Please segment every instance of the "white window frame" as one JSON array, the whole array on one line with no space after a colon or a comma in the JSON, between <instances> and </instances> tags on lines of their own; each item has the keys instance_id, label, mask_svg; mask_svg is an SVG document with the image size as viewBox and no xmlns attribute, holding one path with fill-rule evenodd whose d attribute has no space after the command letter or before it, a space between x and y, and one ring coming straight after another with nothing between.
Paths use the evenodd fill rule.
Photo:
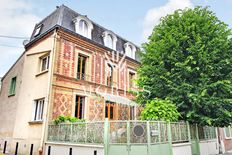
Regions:
<instances>
[{"instance_id":1,"label":"white window frame","mask_svg":"<svg viewBox=\"0 0 232 155\"><path fill-rule=\"evenodd\" d=\"M113 32L108 31L104 31L106 32L103 32L103 38L104 44L105 46L114 50L116 50L117 37L116 36ZM111 36L112 40L112 47L109 47L109 36Z\"/></svg>"},{"instance_id":2,"label":"white window frame","mask_svg":"<svg viewBox=\"0 0 232 155\"><path fill-rule=\"evenodd\" d=\"M49 65L50 57L49 55L45 55L47 56L40 57L40 72L43 72L48 70L49 69ZM46 62L45 67L47 68L43 69L43 60L46 59Z\"/></svg>"},{"instance_id":3,"label":"white window frame","mask_svg":"<svg viewBox=\"0 0 232 155\"><path fill-rule=\"evenodd\" d=\"M225 127L224 130L225 139L232 139L232 132L231 127ZM230 134L229 138L226 133L226 129L228 129Z\"/></svg>"},{"instance_id":4,"label":"white window frame","mask_svg":"<svg viewBox=\"0 0 232 155\"><path fill-rule=\"evenodd\" d=\"M45 100L43 97L42 99L40 99L34 100L34 105L33 110L32 121L43 121L44 108Z\"/></svg>"},{"instance_id":5,"label":"white window frame","mask_svg":"<svg viewBox=\"0 0 232 155\"><path fill-rule=\"evenodd\" d=\"M92 39L92 35L93 25L91 21L85 16L79 15L78 17L74 18L73 23L74 21L75 27L76 34L77 33L81 35L90 39ZM86 37L84 33L83 35L83 29L80 29L79 25L82 20L86 22L87 26L87 33Z\"/></svg>"},{"instance_id":6,"label":"white window frame","mask_svg":"<svg viewBox=\"0 0 232 155\"><path fill-rule=\"evenodd\" d=\"M133 43L128 42L124 44L125 52L126 56L131 57L129 58L135 59L135 55L136 49L135 45L131 44Z\"/></svg>"}]
</instances>

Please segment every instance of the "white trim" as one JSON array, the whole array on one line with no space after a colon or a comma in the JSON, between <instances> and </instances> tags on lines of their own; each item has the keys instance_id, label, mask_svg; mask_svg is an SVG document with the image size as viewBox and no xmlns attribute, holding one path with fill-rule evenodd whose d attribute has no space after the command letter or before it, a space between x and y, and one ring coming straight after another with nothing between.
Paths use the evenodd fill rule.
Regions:
<instances>
[{"instance_id":1,"label":"white trim","mask_svg":"<svg viewBox=\"0 0 232 155\"><path fill-rule=\"evenodd\" d=\"M125 52L126 55L131 58L135 59L135 55L136 49L135 45L130 42L128 42L124 44ZM131 45L132 49L131 50L129 49Z\"/></svg>"},{"instance_id":2,"label":"white trim","mask_svg":"<svg viewBox=\"0 0 232 155\"><path fill-rule=\"evenodd\" d=\"M113 40L112 39L113 43L113 48L111 49L116 50L117 37L116 36L113 32L109 31L105 31L105 33L104 31L102 36L103 36L104 45L107 47L108 47L107 44L108 39L107 41L108 38L108 35L111 35ZM111 48L110 46L109 48Z\"/></svg>"},{"instance_id":3,"label":"white trim","mask_svg":"<svg viewBox=\"0 0 232 155\"><path fill-rule=\"evenodd\" d=\"M93 26L92 22L85 16L79 15L78 17L74 18L73 23L74 21L75 27L75 31L80 34L83 35L82 32L83 31L79 29L79 23L81 20L85 21L87 25L87 29L88 33L87 36L84 36L90 39L92 39L92 35L90 34L92 34Z\"/></svg>"}]
</instances>

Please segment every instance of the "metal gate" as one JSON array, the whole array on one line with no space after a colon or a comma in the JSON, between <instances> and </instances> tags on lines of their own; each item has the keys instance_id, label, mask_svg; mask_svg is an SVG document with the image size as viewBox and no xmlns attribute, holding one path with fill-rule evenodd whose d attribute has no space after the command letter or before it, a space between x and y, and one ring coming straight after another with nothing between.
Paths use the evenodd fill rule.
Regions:
<instances>
[{"instance_id":1,"label":"metal gate","mask_svg":"<svg viewBox=\"0 0 232 155\"><path fill-rule=\"evenodd\" d=\"M110 121L108 127L109 132L107 140L108 140L108 146L106 146L106 153L104 154L111 155L147 155L151 154L164 155L171 155L172 153L170 134L170 129L167 122L155 122L149 121L151 122L143 121Z\"/></svg>"}]
</instances>

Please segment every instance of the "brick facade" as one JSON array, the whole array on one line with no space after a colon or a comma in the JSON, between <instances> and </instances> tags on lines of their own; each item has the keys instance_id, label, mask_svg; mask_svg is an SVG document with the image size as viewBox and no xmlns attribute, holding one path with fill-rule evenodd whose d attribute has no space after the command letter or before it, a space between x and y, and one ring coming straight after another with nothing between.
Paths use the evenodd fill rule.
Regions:
<instances>
[{"instance_id":1,"label":"brick facade","mask_svg":"<svg viewBox=\"0 0 232 155\"><path fill-rule=\"evenodd\" d=\"M121 69L118 64L117 65L118 61L113 59L112 55L107 54L106 57L107 50L99 47L76 37L74 37L63 32L60 32L56 44L55 64L54 67L52 95L52 117L49 117L53 119L61 115L68 115L73 116L75 105L75 96L77 95L86 96L85 105L87 107L85 110L85 119L92 121L103 120L105 117L105 101L103 97L96 96L96 91L109 93L111 94L118 95L132 99L135 97L132 94L128 93L128 75L127 64L129 63L133 65L128 66L136 70L139 64L135 62L131 62L126 58L121 64ZM87 63L87 68L86 74L87 78L84 80L79 80L76 78L78 57L78 53L88 56ZM115 66L113 74L113 88L106 85L106 75L105 67L108 61L111 61ZM115 118L120 120L129 119L129 106L123 105L118 104L117 108L114 110L117 115Z\"/></svg>"}]
</instances>

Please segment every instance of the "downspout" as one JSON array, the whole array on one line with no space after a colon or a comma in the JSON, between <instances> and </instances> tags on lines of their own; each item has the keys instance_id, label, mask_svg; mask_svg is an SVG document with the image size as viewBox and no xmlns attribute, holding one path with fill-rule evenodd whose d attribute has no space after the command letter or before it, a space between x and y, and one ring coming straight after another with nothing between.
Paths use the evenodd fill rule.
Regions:
<instances>
[{"instance_id":1,"label":"downspout","mask_svg":"<svg viewBox=\"0 0 232 155\"><path fill-rule=\"evenodd\" d=\"M50 56L50 61L49 63L50 69L48 77L48 86L47 90L46 103L48 103L44 105L46 105L44 108L45 113L44 116L45 120L43 124L42 131L42 135L39 150L39 155L43 155L42 154L45 149L43 147L46 141L47 137L47 131L49 120L49 114L51 98L53 76L53 72L55 61L54 63L55 58L56 46L57 32L57 28L56 28L52 36L54 39L52 45L52 50Z\"/></svg>"}]
</instances>

